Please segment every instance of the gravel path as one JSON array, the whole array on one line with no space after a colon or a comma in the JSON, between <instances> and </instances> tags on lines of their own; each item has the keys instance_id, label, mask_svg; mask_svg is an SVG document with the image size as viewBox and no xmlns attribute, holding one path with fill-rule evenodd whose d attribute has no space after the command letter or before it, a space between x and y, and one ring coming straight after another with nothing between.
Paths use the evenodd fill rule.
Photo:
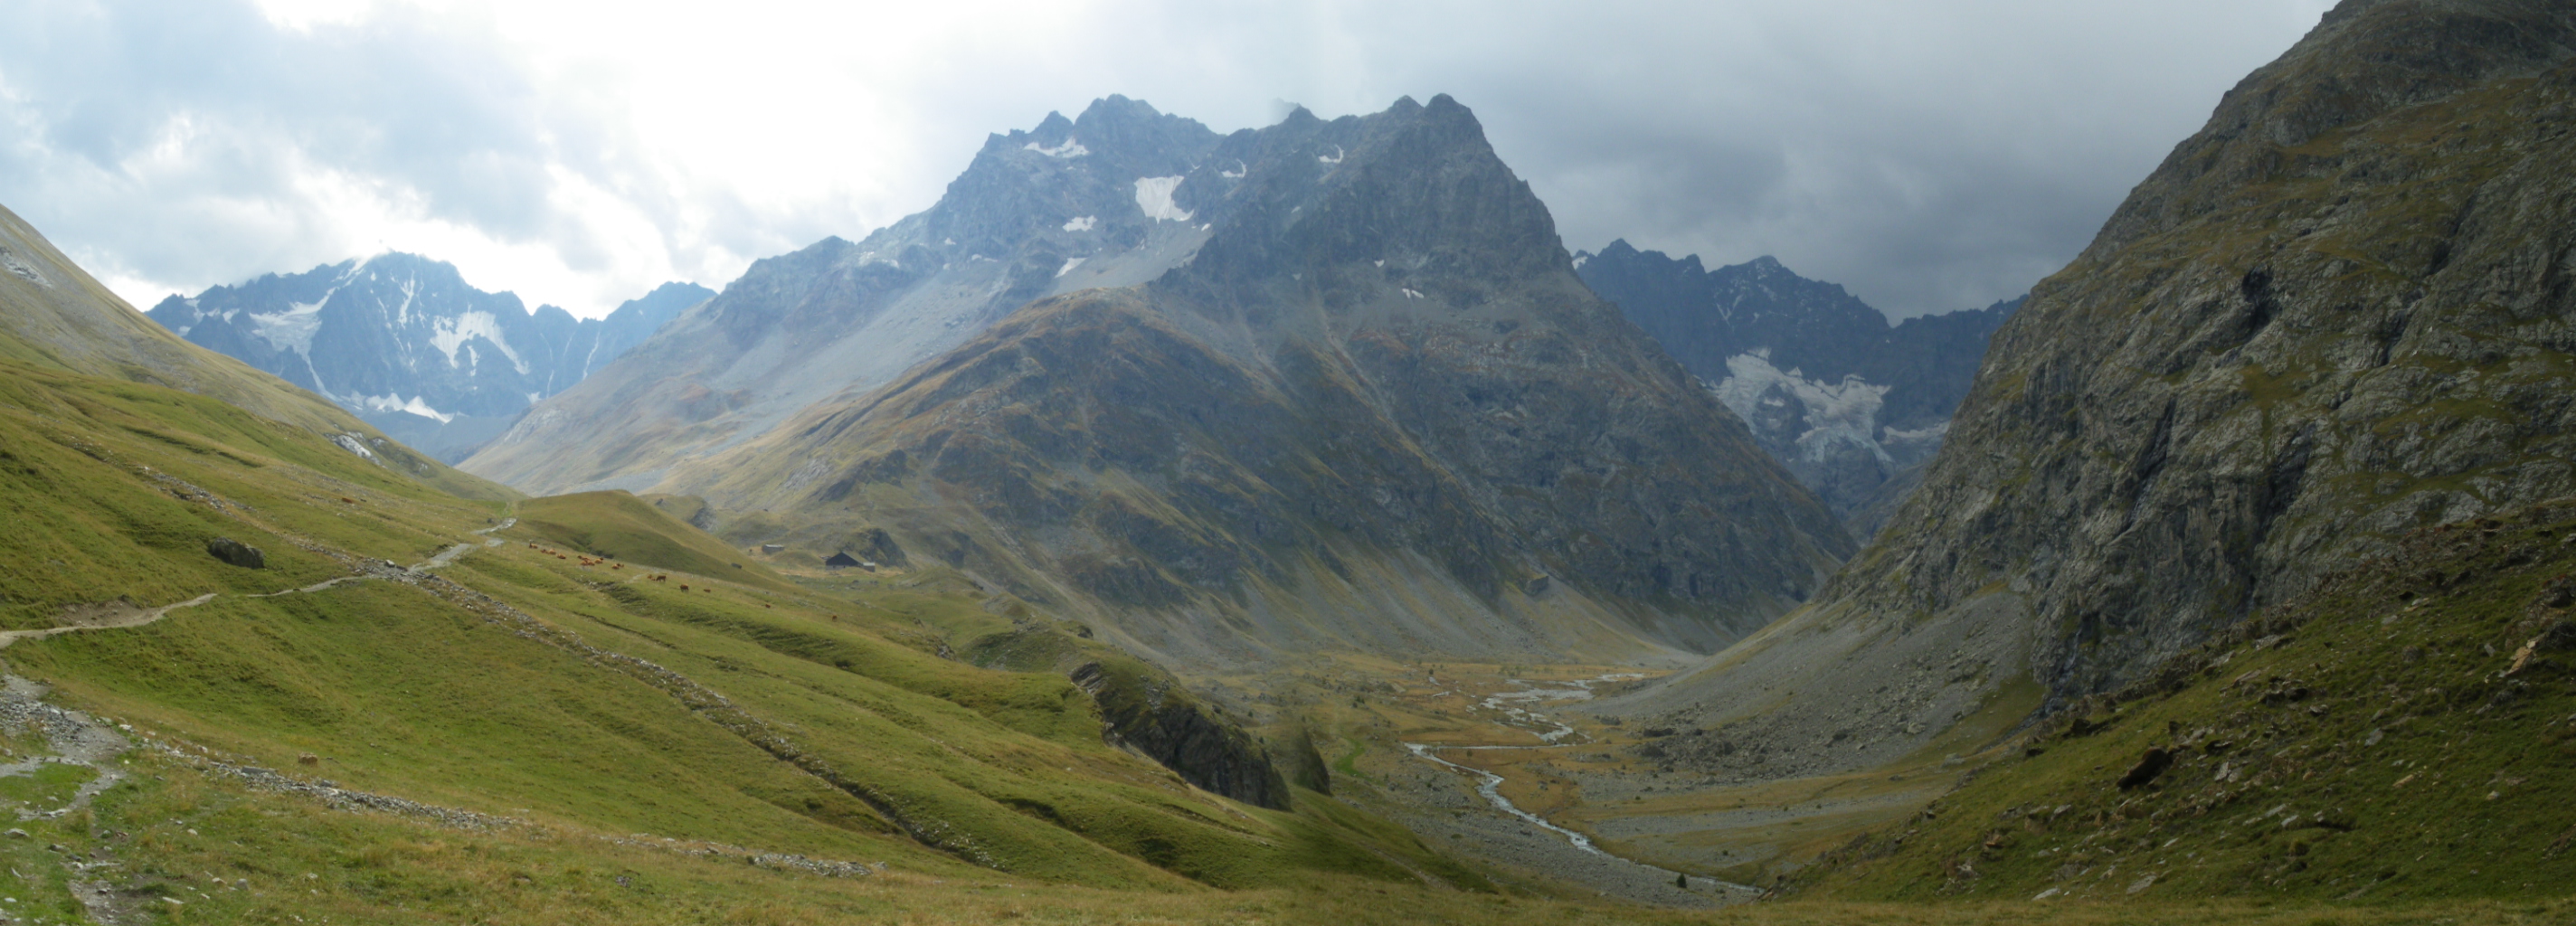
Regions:
<instances>
[{"instance_id":1,"label":"gravel path","mask_svg":"<svg viewBox=\"0 0 2576 926\"><path fill-rule=\"evenodd\" d=\"M73 618L74 623L58 627L0 632L0 650L23 639L37 639L68 633L139 627L157 622L173 611L204 605L216 599L218 593L209 593L193 599L149 609L135 609L128 606L104 605ZM451 546L430 559L408 567L402 567L389 560L366 562L362 574L336 578L305 587L241 597L262 598L319 592L343 584L444 568L478 545L468 543ZM488 535L515 525L516 519L511 517L492 527L473 531L476 535ZM504 541L486 538L481 547L499 547Z\"/></svg>"}]
</instances>

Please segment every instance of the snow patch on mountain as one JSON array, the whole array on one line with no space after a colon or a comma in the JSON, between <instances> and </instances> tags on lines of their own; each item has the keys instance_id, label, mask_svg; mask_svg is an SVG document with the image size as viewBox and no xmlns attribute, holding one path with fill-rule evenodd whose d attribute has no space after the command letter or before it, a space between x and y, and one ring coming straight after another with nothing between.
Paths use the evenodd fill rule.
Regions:
<instances>
[{"instance_id":1,"label":"snow patch on mountain","mask_svg":"<svg viewBox=\"0 0 2576 926\"><path fill-rule=\"evenodd\" d=\"M1135 202L1149 219L1160 221L1165 220L1185 222L1192 218L1193 213L1179 208L1173 200L1173 193L1185 178L1181 176L1143 177L1135 180Z\"/></svg>"},{"instance_id":2,"label":"snow patch on mountain","mask_svg":"<svg viewBox=\"0 0 2576 926\"><path fill-rule=\"evenodd\" d=\"M479 338L489 342L511 360L518 372L524 375L529 369L527 363L504 339L496 317L490 313L481 311L467 311L453 317L434 320L430 343L445 355L450 367L457 366L456 353L470 341ZM469 365L480 357L468 347Z\"/></svg>"},{"instance_id":3,"label":"snow patch on mountain","mask_svg":"<svg viewBox=\"0 0 2576 926\"><path fill-rule=\"evenodd\" d=\"M1096 216L1081 216L1068 220L1062 227L1062 231L1073 232L1091 231L1096 225Z\"/></svg>"},{"instance_id":4,"label":"snow patch on mountain","mask_svg":"<svg viewBox=\"0 0 2576 926\"><path fill-rule=\"evenodd\" d=\"M1889 387L1869 383L1854 374L1834 383L1805 379L1798 368L1781 371L1770 362L1767 349L1728 358L1729 377L1711 388L1721 402L1746 421L1767 421L1793 402L1803 407L1802 429L1794 441L1801 459L1821 462L1840 444L1860 447L1883 460L1890 458L1877 439L1877 416Z\"/></svg>"},{"instance_id":5,"label":"snow patch on mountain","mask_svg":"<svg viewBox=\"0 0 2576 926\"><path fill-rule=\"evenodd\" d=\"M453 421L458 416L441 412L427 404L422 397L413 397L406 399L394 393L381 396L359 396L349 404L358 405L370 411L398 411L436 420L443 424Z\"/></svg>"},{"instance_id":6,"label":"snow patch on mountain","mask_svg":"<svg viewBox=\"0 0 2576 926\"><path fill-rule=\"evenodd\" d=\"M1054 275L1059 279L1082 264L1087 258L1077 257L1067 260Z\"/></svg>"},{"instance_id":7,"label":"snow patch on mountain","mask_svg":"<svg viewBox=\"0 0 2576 926\"><path fill-rule=\"evenodd\" d=\"M320 310L329 297L327 292L323 299L310 303L291 303L287 312L249 315L255 327L254 334L275 348L302 354L308 353L313 339L322 321Z\"/></svg>"},{"instance_id":8,"label":"snow patch on mountain","mask_svg":"<svg viewBox=\"0 0 2576 926\"><path fill-rule=\"evenodd\" d=\"M1044 147L1034 141L1025 145L1025 149L1051 158L1066 159L1078 158L1090 154L1089 150L1080 144L1076 139L1068 137L1065 141L1054 147Z\"/></svg>"}]
</instances>

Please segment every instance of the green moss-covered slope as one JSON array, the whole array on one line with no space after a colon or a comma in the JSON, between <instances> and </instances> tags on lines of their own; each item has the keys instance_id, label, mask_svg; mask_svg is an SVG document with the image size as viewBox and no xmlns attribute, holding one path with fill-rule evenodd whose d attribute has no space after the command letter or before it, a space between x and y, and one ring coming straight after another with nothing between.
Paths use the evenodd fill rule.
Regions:
<instances>
[{"instance_id":1,"label":"green moss-covered slope","mask_svg":"<svg viewBox=\"0 0 2576 926\"><path fill-rule=\"evenodd\" d=\"M2393 555L2329 576L2316 591L2277 606L2121 693L2080 704L1900 829L1876 834L1845 848L1799 879L1804 893L1843 898L1929 900L1937 898L2162 899L2239 895L2314 901L2563 896L2576 873L2576 689L2576 502L2563 501L2406 536ZM2167 756L2171 765L2141 783L2152 756Z\"/></svg>"},{"instance_id":2,"label":"green moss-covered slope","mask_svg":"<svg viewBox=\"0 0 2576 926\"><path fill-rule=\"evenodd\" d=\"M363 454L389 469L454 495L495 500L518 497L516 491L456 470L393 441L331 402L231 358L189 343L133 309L12 212L0 206L0 255L8 269L0 274L0 358L31 370L80 373L108 379L165 386L207 397L327 439L340 438L349 454Z\"/></svg>"},{"instance_id":3,"label":"green moss-covered slope","mask_svg":"<svg viewBox=\"0 0 2576 926\"><path fill-rule=\"evenodd\" d=\"M510 536L530 536L571 549L638 565L725 578L776 589L793 589L797 587L755 559L676 518L650 503L624 491L601 491L530 499L517 507L518 524Z\"/></svg>"},{"instance_id":4,"label":"green moss-covered slope","mask_svg":"<svg viewBox=\"0 0 2576 926\"><path fill-rule=\"evenodd\" d=\"M163 787L184 776L198 806L259 807L227 769L284 769L287 777L504 819L551 840L575 868L630 851L613 841L645 837L886 866L930 879L991 877L1153 892L1252 887L1323 876L1480 886L1480 879L1401 833L1302 793L1273 810L1227 802L1104 740L1093 700L1059 673L991 670L941 657L914 612L980 610L968 591L822 595L753 569L624 569L532 548L607 537L704 556L711 541L624 496L511 504L458 498L348 451L313 432L176 389L0 361L0 501L14 529L0 532L0 625L17 630L158 620L15 640L1 654L10 673L50 687L50 700L107 718L174 752L145 751ZM345 841L382 833L302 814L193 827L240 841L233 849L186 843L192 858L255 866L283 839L302 857L383 857L397 846ZM180 840L135 845L96 836L135 855L105 883L125 891L166 875ZM207 550L217 536L261 549L258 569L226 562ZM377 896L388 906L424 900L391 886ZM102 815L106 834L149 822ZM517 513L527 526L486 534ZM412 839L442 839L434 820Z\"/></svg>"}]
</instances>

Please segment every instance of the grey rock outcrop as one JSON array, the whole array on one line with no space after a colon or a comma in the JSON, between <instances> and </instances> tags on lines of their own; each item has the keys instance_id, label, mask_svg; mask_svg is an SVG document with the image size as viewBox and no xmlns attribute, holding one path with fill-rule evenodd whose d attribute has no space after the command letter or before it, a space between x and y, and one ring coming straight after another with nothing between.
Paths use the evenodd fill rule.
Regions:
<instances>
[{"instance_id":1,"label":"grey rock outcrop","mask_svg":"<svg viewBox=\"0 0 2576 926\"><path fill-rule=\"evenodd\" d=\"M2181 144L2111 217L2094 243L2003 326L1920 489L1812 607L1696 674L1635 702L1640 709L1742 721L1786 742L1847 729L1863 743L1808 764L1854 765L1920 744L1887 731L1926 721L1936 732L2019 679L2035 679L2052 700L2110 689L2357 559L2387 552L2401 532L2576 492L2576 191L2576 7L2532 0L2346 0L2292 50L2230 90L2205 128ZM1761 686L1831 689L1831 681L1791 682L1802 670L1891 679L1946 646L1991 646L1999 634L2011 644L1983 671L1902 690L1855 688L1843 704L1802 694L1784 704Z\"/></svg>"},{"instance_id":2,"label":"grey rock outcrop","mask_svg":"<svg viewBox=\"0 0 2576 926\"><path fill-rule=\"evenodd\" d=\"M1093 698L1102 715L1104 740L1137 750L1202 789L1257 806L1283 810L1290 809L1290 788L1264 745L1178 687L1169 677L1142 674L1131 667L1113 669L1092 661L1073 670L1068 677Z\"/></svg>"},{"instance_id":3,"label":"grey rock outcrop","mask_svg":"<svg viewBox=\"0 0 2576 926\"><path fill-rule=\"evenodd\" d=\"M264 552L258 548L226 537L216 537L206 544L207 552L216 559L241 568L260 569L265 567Z\"/></svg>"},{"instance_id":4,"label":"grey rock outcrop","mask_svg":"<svg viewBox=\"0 0 2576 926\"><path fill-rule=\"evenodd\" d=\"M236 286L216 286L194 297L171 296L146 314L189 341L229 355L334 401L407 444L453 462L496 436L537 398L559 393L623 353L684 311L714 294L693 284L669 283L599 319L579 319L552 305L529 311L514 294L484 292L467 284L452 265L412 255L390 253L289 275L270 274Z\"/></svg>"}]
</instances>

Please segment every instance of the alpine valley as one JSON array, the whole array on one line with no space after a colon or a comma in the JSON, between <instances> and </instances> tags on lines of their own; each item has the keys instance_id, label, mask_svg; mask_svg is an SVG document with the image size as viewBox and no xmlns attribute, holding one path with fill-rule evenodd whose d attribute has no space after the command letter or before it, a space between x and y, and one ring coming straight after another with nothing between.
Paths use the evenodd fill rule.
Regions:
<instances>
[{"instance_id":1,"label":"alpine valley","mask_svg":"<svg viewBox=\"0 0 2576 926\"><path fill-rule=\"evenodd\" d=\"M399 252L209 289L138 313L11 212L0 218L0 616L0 923L1595 923L2544 924L2576 920L2576 338L2576 8L2555 0L2342 0L2299 43L2231 89L2063 270L1994 305L1898 320L1766 256L1713 267L1618 241L1576 251L1467 106L1443 94L1331 120L1302 109L1231 135L1118 95L986 140L933 205L873 232L759 260L718 292L670 283L595 320L471 288L453 266Z\"/></svg>"}]
</instances>

